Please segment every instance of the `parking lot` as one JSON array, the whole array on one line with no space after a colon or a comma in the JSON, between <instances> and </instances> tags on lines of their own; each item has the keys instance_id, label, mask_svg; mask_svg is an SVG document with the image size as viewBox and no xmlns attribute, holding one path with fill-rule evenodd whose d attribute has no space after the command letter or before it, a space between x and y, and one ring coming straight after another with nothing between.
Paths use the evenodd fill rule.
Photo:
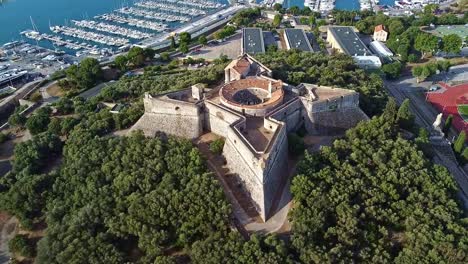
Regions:
<instances>
[{"instance_id":1,"label":"parking lot","mask_svg":"<svg viewBox=\"0 0 468 264\"><path fill-rule=\"evenodd\" d=\"M204 58L208 60L213 60L220 57L221 55L225 55L232 59L236 58L240 55L241 51L241 43L242 37L240 33L234 35L219 43L215 41L210 42L207 46L201 48L197 51L193 51L188 55L197 58Z\"/></svg>"},{"instance_id":2,"label":"parking lot","mask_svg":"<svg viewBox=\"0 0 468 264\"><path fill-rule=\"evenodd\" d=\"M50 50L24 42L19 42L12 45L5 45L0 48L0 69L5 70L11 69L26 70L30 73L35 73L38 75L46 76L77 62L76 58L65 54L57 53L51 50Z\"/></svg>"}]
</instances>

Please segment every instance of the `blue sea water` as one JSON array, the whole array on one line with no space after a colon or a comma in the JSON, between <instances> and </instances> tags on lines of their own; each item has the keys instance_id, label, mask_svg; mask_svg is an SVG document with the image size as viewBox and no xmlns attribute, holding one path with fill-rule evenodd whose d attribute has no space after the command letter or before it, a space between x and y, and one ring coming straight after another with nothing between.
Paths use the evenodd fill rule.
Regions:
<instances>
[{"instance_id":1,"label":"blue sea water","mask_svg":"<svg viewBox=\"0 0 468 264\"><path fill-rule=\"evenodd\" d=\"M32 28L31 23L31 17L40 32L49 32L49 23L52 25L66 25L70 20L87 19L92 19L94 16L110 12L125 5L128 5L134 1L122 0L2 0L0 3L0 44L20 39L20 32ZM228 0L216 0L222 3L228 3Z\"/></svg>"}]
</instances>

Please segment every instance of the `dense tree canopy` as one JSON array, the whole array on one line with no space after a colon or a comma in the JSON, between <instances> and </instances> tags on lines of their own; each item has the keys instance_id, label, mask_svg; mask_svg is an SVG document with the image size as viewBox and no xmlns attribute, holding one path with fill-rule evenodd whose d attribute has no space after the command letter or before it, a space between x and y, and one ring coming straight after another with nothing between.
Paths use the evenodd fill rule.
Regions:
<instances>
[{"instance_id":1,"label":"dense tree canopy","mask_svg":"<svg viewBox=\"0 0 468 264\"><path fill-rule=\"evenodd\" d=\"M300 83L312 83L321 85L352 89L360 93L360 102L363 109L367 114L372 115L379 113L385 104L387 96L383 86L383 82L379 76L375 74L366 74L364 70L358 68L351 57L341 54L330 56L318 53L314 53L294 51L281 51L277 52L270 52L256 56L260 61L272 69L276 78L286 81L288 83L296 85Z\"/></svg>"},{"instance_id":2,"label":"dense tree canopy","mask_svg":"<svg viewBox=\"0 0 468 264\"><path fill-rule=\"evenodd\" d=\"M154 67L146 67L143 75L122 78L115 84L104 88L102 94L105 100L114 100L126 97L134 98L141 97L145 91L154 94L158 94L164 92L183 89L187 88L194 84L199 83L213 84L218 82L222 78L223 74L224 64L221 64L208 67L201 70L193 71L182 71L171 73L164 73L160 72L160 68Z\"/></svg>"},{"instance_id":3,"label":"dense tree canopy","mask_svg":"<svg viewBox=\"0 0 468 264\"><path fill-rule=\"evenodd\" d=\"M73 65L69 67L66 71L67 81L68 79L69 84L72 88L85 89L93 87L94 85L102 79L103 75L101 67L98 60L91 58L86 58L81 61L79 65Z\"/></svg>"},{"instance_id":4,"label":"dense tree canopy","mask_svg":"<svg viewBox=\"0 0 468 264\"><path fill-rule=\"evenodd\" d=\"M399 137L397 127L397 112L396 105L392 99L382 116L375 118L348 131L345 138L335 141L332 147L325 147L317 154L307 154L298 169L299 175L293 180L292 189L295 205L291 216L293 223L293 232L292 245L299 253L301 262L309 263L415 263L466 263L468 259L468 226L456 201L457 184L446 169L427 160L414 144Z\"/></svg>"},{"instance_id":5,"label":"dense tree canopy","mask_svg":"<svg viewBox=\"0 0 468 264\"><path fill-rule=\"evenodd\" d=\"M153 261L167 246L183 247L203 238L213 232L225 230L228 226L227 221L230 208L224 197L223 192L214 177L206 172L203 160L197 150L187 141L170 139L166 142L159 139L147 139L138 134L122 138L96 138L91 131L83 131L79 128L73 132L65 147L63 165L54 186L53 198L48 205L47 222L48 226L47 235L41 242L39 253L41 263L62 263L66 262L83 263L122 263L128 255L127 250L139 250L147 261ZM133 241L127 249L119 247Z\"/></svg>"}]
</instances>

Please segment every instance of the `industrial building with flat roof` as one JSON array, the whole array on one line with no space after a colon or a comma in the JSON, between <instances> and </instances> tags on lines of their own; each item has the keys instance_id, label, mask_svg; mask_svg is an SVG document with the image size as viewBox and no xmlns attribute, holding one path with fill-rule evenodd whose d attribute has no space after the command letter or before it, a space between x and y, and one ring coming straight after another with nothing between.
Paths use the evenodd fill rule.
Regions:
<instances>
[{"instance_id":1,"label":"industrial building with flat roof","mask_svg":"<svg viewBox=\"0 0 468 264\"><path fill-rule=\"evenodd\" d=\"M380 58L372 54L372 53L366 46L358 36L354 27L342 26L329 26L327 34L327 40L330 45L339 52L352 56L354 60L359 67L367 69L371 69L380 68L382 65Z\"/></svg>"},{"instance_id":2,"label":"industrial building with flat roof","mask_svg":"<svg viewBox=\"0 0 468 264\"><path fill-rule=\"evenodd\" d=\"M356 33L353 27L343 26L331 26L328 28L327 41L331 44L332 48L336 49L341 52L351 56L364 56L371 55L371 52L362 41Z\"/></svg>"},{"instance_id":3,"label":"industrial building with flat roof","mask_svg":"<svg viewBox=\"0 0 468 264\"><path fill-rule=\"evenodd\" d=\"M265 46L263 37L263 33L261 28L244 28L242 31L242 45L241 50L242 48L242 54L255 54L264 53L265 51Z\"/></svg>"},{"instance_id":4,"label":"industrial building with flat roof","mask_svg":"<svg viewBox=\"0 0 468 264\"><path fill-rule=\"evenodd\" d=\"M313 52L313 51L312 47L304 30L300 29L294 29L288 28L284 30L284 40L285 38L286 46L287 50L293 49L297 49L302 51Z\"/></svg>"}]
</instances>

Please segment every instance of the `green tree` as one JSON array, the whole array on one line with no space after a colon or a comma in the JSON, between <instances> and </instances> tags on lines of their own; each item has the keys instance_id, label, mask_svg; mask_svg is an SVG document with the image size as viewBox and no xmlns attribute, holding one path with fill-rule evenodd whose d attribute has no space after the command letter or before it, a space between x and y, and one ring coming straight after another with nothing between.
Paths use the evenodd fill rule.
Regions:
<instances>
[{"instance_id":1,"label":"green tree","mask_svg":"<svg viewBox=\"0 0 468 264\"><path fill-rule=\"evenodd\" d=\"M167 52L163 52L159 55L161 56L161 60L164 62L166 62L170 61L170 54Z\"/></svg>"},{"instance_id":2,"label":"green tree","mask_svg":"<svg viewBox=\"0 0 468 264\"><path fill-rule=\"evenodd\" d=\"M29 258L33 257L35 255L35 251L33 246L26 236L22 235L17 235L11 239L8 244L9 248L10 251L20 255L24 257Z\"/></svg>"},{"instance_id":3,"label":"green tree","mask_svg":"<svg viewBox=\"0 0 468 264\"><path fill-rule=\"evenodd\" d=\"M183 53L184 53L184 54L189 52L189 48L187 44L184 42L182 43L180 43L179 47L179 51Z\"/></svg>"},{"instance_id":4,"label":"green tree","mask_svg":"<svg viewBox=\"0 0 468 264\"><path fill-rule=\"evenodd\" d=\"M5 142L9 139L9 135L4 133L0 132L0 144Z\"/></svg>"},{"instance_id":5,"label":"green tree","mask_svg":"<svg viewBox=\"0 0 468 264\"><path fill-rule=\"evenodd\" d=\"M98 60L91 58L86 58L81 61L79 65L73 65L69 67L66 71L67 79L72 83L79 89L85 89L90 88L96 84L97 82L101 80L103 76L101 67Z\"/></svg>"},{"instance_id":6,"label":"green tree","mask_svg":"<svg viewBox=\"0 0 468 264\"><path fill-rule=\"evenodd\" d=\"M276 11L281 11L283 7L282 6L280 3L276 3L273 5L273 9Z\"/></svg>"},{"instance_id":7,"label":"green tree","mask_svg":"<svg viewBox=\"0 0 468 264\"><path fill-rule=\"evenodd\" d=\"M208 41L206 37L206 36L203 35L198 38L198 43L203 46L206 46L207 45L207 41Z\"/></svg>"},{"instance_id":8,"label":"green tree","mask_svg":"<svg viewBox=\"0 0 468 264\"><path fill-rule=\"evenodd\" d=\"M13 126L14 127L23 127L26 123L27 118L23 115L19 113L15 113L11 115L8 120L9 125Z\"/></svg>"},{"instance_id":9,"label":"green tree","mask_svg":"<svg viewBox=\"0 0 468 264\"><path fill-rule=\"evenodd\" d=\"M170 49L175 49L176 47L176 42L174 36L171 35L169 38L170 40Z\"/></svg>"},{"instance_id":10,"label":"green tree","mask_svg":"<svg viewBox=\"0 0 468 264\"><path fill-rule=\"evenodd\" d=\"M466 132L464 131L462 131L458 136L455 142L454 143L454 150L456 153L461 154L462 151L465 147L466 136Z\"/></svg>"},{"instance_id":11,"label":"green tree","mask_svg":"<svg viewBox=\"0 0 468 264\"><path fill-rule=\"evenodd\" d=\"M438 39L437 37L427 33L419 33L415 39L414 48L419 51L422 52L422 56L424 59L425 54L430 52L434 52L437 50L438 46Z\"/></svg>"},{"instance_id":12,"label":"green tree","mask_svg":"<svg viewBox=\"0 0 468 264\"><path fill-rule=\"evenodd\" d=\"M179 43L181 46L184 42L187 46L189 45L191 41L191 37L190 33L186 32L182 32L181 34L180 32L179 39Z\"/></svg>"},{"instance_id":13,"label":"green tree","mask_svg":"<svg viewBox=\"0 0 468 264\"><path fill-rule=\"evenodd\" d=\"M50 115L50 109L46 110L46 108L42 108L37 111L37 112L27 119L26 123L26 127L30 132L31 134L35 135L42 132L47 131L50 120L49 113Z\"/></svg>"},{"instance_id":14,"label":"green tree","mask_svg":"<svg viewBox=\"0 0 468 264\"><path fill-rule=\"evenodd\" d=\"M277 28L281 24L282 16L283 15L278 14L276 15L275 15L272 23L273 27Z\"/></svg>"},{"instance_id":15,"label":"green tree","mask_svg":"<svg viewBox=\"0 0 468 264\"><path fill-rule=\"evenodd\" d=\"M445 52L449 53L453 53L457 54L461 52L461 50L463 42L461 38L456 34L448 34L450 35L445 35L442 40L442 50Z\"/></svg>"},{"instance_id":16,"label":"green tree","mask_svg":"<svg viewBox=\"0 0 468 264\"><path fill-rule=\"evenodd\" d=\"M124 55L120 55L115 58L114 62L117 68L121 70L122 71L127 71L127 65L128 61L127 56Z\"/></svg>"},{"instance_id":17,"label":"green tree","mask_svg":"<svg viewBox=\"0 0 468 264\"><path fill-rule=\"evenodd\" d=\"M400 137L394 122L387 116L393 116L395 108L391 112L359 124L355 128L348 130L345 137L336 141L329 147L323 147L319 153L307 154L298 166L298 175L293 179L291 189L295 205L290 214L293 235L291 245L298 254L299 260L303 263L412 263L416 260L422 263L464 263L468 258L465 244L468 233L462 208L457 201L457 184L446 168L435 164L426 158L414 143Z\"/></svg>"},{"instance_id":18,"label":"green tree","mask_svg":"<svg viewBox=\"0 0 468 264\"><path fill-rule=\"evenodd\" d=\"M461 154L461 160L462 164L464 164L468 163L468 148L465 147L462 153Z\"/></svg>"},{"instance_id":19,"label":"green tree","mask_svg":"<svg viewBox=\"0 0 468 264\"><path fill-rule=\"evenodd\" d=\"M410 108L410 101L409 99L405 99L401 105L398 111L397 116L397 120L401 128L408 129L406 130L411 130L414 125L414 121L415 117L411 111Z\"/></svg>"},{"instance_id":20,"label":"green tree","mask_svg":"<svg viewBox=\"0 0 468 264\"><path fill-rule=\"evenodd\" d=\"M390 34L398 35L402 34L405 30L405 27L403 23L400 19L393 19L390 23L388 27Z\"/></svg>"},{"instance_id":21,"label":"green tree","mask_svg":"<svg viewBox=\"0 0 468 264\"><path fill-rule=\"evenodd\" d=\"M391 79L395 79L399 77L403 68L403 65L398 61L388 64L386 64L382 66L382 70L385 74L387 78Z\"/></svg>"},{"instance_id":22,"label":"green tree","mask_svg":"<svg viewBox=\"0 0 468 264\"><path fill-rule=\"evenodd\" d=\"M450 130L452 125L453 119L454 118L452 114L450 114L445 121L443 128L442 127L442 132L447 136Z\"/></svg>"},{"instance_id":23,"label":"green tree","mask_svg":"<svg viewBox=\"0 0 468 264\"><path fill-rule=\"evenodd\" d=\"M146 60L146 58L145 53L143 48L135 46L130 49L127 55L127 57L128 63L132 64L134 67L138 67L143 66Z\"/></svg>"}]
</instances>

